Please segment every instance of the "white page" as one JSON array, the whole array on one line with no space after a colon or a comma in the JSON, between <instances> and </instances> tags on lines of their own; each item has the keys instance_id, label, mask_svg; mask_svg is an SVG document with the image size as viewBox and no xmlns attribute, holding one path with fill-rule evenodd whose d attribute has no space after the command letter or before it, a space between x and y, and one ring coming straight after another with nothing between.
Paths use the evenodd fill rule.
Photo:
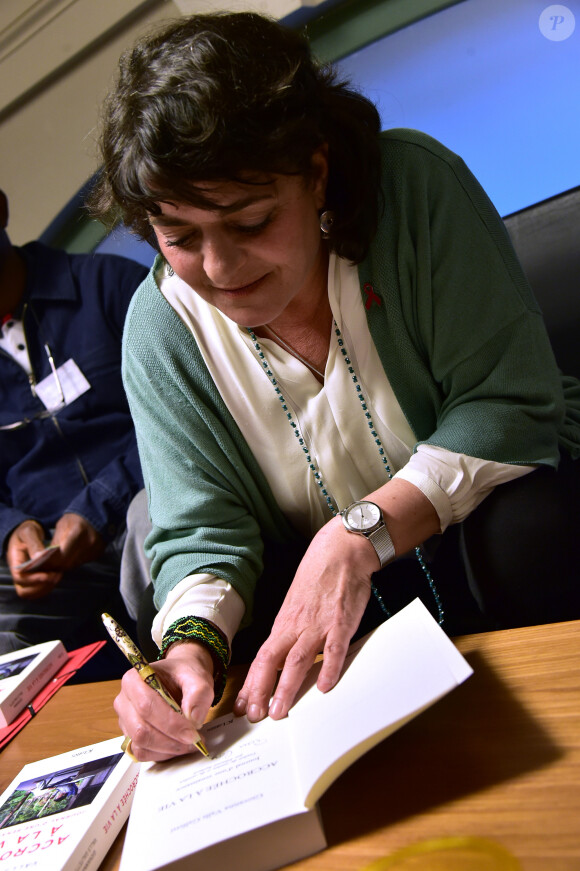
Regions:
<instances>
[{"instance_id":1,"label":"white page","mask_svg":"<svg viewBox=\"0 0 580 871\"><path fill-rule=\"evenodd\" d=\"M301 791L306 805L311 808L334 779L367 750L468 677L473 671L421 602L417 599L384 623L367 638L364 647L349 657L347 667L337 685L325 695L313 685L290 711L289 718ZM336 759L341 761L333 768Z\"/></svg>"},{"instance_id":2,"label":"white page","mask_svg":"<svg viewBox=\"0 0 580 871\"><path fill-rule=\"evenodd\" d=\"M125 842L121 871L145 871L167 864L170 860L193 853L213 844L303 811L304 807L299 795L287 731L289 722L268 720L252 725L246 719L228 715L206 725L201 731L211 758L194 755L159 764L150 763L142 766ZM152 828L147 829L146 820L152 820Z\"/></svg>"}]
</instances>

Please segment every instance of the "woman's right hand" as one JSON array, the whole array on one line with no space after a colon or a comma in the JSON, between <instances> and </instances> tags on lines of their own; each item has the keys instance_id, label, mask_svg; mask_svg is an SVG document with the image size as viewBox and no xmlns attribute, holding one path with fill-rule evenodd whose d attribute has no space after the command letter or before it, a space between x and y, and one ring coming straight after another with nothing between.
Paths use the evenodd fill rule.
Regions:
<instances>
[{"instance_id":1,"label":"woman's right hand","mask_svg":"<svg viewBox=\"0 0 580 871\"><path fill-rule=\"evenodd\" d=\"M183 714L175 713L162 698L141 679L135 669L131 669L123 676L121 692L115 699L114 706L123 734L131 738L131 752L140 761L162 761L196 751L195 743L198 739L197 731L204 722L214 697L213 663L210 654L204 646L192 641L175 643L168 649L164 659L151 665L168 691L181 706Z\"/></svg>"}]
</instances>

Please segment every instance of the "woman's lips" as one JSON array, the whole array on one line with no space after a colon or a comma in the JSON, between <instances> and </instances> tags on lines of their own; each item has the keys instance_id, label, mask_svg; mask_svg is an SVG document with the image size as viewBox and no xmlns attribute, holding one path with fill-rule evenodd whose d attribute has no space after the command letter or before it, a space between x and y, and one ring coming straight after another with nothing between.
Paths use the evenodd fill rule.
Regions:
<instances>
[{"instance_id":1,"label":"woman's lips","mask_svg":"<svg viewBox=\"0 0 580 871\"><path fill-rule=\"evenodd\" d=\"M264 280L266 276L263 276L249 283L232 288L216 287L214 286L213 290L227 295L236 296L241 296L249 294L255 291L261 284Z\"/></svg>"}]
</instances>

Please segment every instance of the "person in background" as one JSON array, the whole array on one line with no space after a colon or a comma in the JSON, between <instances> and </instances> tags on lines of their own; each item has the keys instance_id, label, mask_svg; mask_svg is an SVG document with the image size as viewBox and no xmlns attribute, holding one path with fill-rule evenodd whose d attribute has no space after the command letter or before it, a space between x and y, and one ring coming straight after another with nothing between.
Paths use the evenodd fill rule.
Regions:
<instances>
[{"instance_id":1,"label":"person in background","mask_svg":"<svg viewBox=\"0 0 580 871\"><path fill-rule=\"evenodd\" d=\"M231 652L253 650L251 665L233 710L253 720L285 717L317 653L325 655L317 686L324 692L336 685L351 638L415 596L410 569L424 580L422 596L443 624L449 604L420 547L462 524L467 572L479 601L497 624L580 617L575 535L579 495L569 502L565 487L580 451L578 383L565 393L539 310L496 210L461 159L424 133L405 129L382 131L376 107L314 59L302 35L253 13L194 15L145 37L121 59L119 79L106 104L102 136L103 174L91 202L96 214L119 216L161 253L134 299L124 331L124 377L138 436L152 526L146 542L154 588L153 637L163 656L154 667L180 702L185 718L174 713L130 670L114 706L137 759L160 760L193 751L191 724L199 727L220 692ZM561 556L567 571L545 574L546 555L552 567ZM494 522L498 500L507 507L500 524Z\"/></svg>"},{"instance_id":2,"label":"person in background","mask_svg":"<svg viewBox=\"0 0 580 871\"><path fill-rule=\"evenodd\" d=\"M7 233L9 201L0 190L0 545L0 653L59 638L69 649L102 638L101 611L108 610L127 620L118 585L121 555L126 535L126 513L133 497L143 485L134 429L121 379L121 338L130 299L148 271L137 263L112 255L73 255L33 242L19 248L12 245ZM35 568L25 565L50 547L47 561Z\"/></svg>"}]
</instances>

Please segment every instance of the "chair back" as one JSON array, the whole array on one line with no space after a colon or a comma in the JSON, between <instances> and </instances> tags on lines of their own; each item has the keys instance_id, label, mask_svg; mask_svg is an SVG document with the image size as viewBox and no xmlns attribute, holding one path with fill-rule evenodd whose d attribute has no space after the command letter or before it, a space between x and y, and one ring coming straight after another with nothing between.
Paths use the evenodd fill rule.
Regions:
<instances>
[{"instance_id":1,"label":"chair back","mask_svg":"<svg viewBox=\"0 0 580 871\"><path fill-rule=\"evenodd\" d=\"M557 362L563 373L580 377L580 186L505 217L504 222L526 275L541 308Z\"/></svg>"}]
</instances>

